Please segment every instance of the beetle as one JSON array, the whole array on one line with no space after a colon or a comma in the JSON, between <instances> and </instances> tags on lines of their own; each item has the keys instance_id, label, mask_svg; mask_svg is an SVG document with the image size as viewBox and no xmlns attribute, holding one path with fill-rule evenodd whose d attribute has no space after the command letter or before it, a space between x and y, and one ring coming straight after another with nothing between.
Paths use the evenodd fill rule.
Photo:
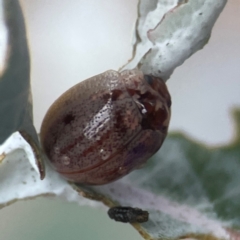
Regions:
<instances>
[{"instance_id":1,"label":"beetle","mask_svg":"<svg viewBox=\"0 0 240 240\"><path fill-rule=\"evenodd\" d=\"M54 168L64 177L68 180L74 182L95 185L107 184L124 176L133 170L138 168L146 162L152 155L156 153L161 146L166 136L170 119L171 98L163 79L149 75L144 75L140 70L134 69L121 72L110 70L95 76L77 84L65 92L54 102L47 112L42 123L40 134L41 143L44 151Z\"/></svg>"},{"instance_id":2,"label":"beetle","mask_svg":"<svg viewBox=\"0 0 240 240\"><path fill-rule=\"evenodd\" d=\"M108 214L110 218L115 220L116 221L126 223L143 223L148 221L149 214L148 212L138 208L127 207L117 206L115 207L113 207L108 210Z\"/></svg>"}]
</instances>

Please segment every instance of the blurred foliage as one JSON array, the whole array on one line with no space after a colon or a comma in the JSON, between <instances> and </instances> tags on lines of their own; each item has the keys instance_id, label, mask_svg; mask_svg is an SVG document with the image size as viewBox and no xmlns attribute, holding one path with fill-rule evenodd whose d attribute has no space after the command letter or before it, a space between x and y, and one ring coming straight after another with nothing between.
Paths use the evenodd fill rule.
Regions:
<instances>
[{"instance_id":1,"label":"blurred foliage","mask_svg":"<svg viewBox=\"0 0 240 240\"><path fill-rule=\"evenodd\" d=\"M209 235L208 230L203 227L204 225L211 224L211 220L215 221L214 224L223 229L231 228L240 229L240 194L239 187L240 177L239 173L240 165L240 140L239 136L240 128L240 110L235 110L234 115L236 126L236 137L232 143L227 146L221 146L214 148L210 148L189 138L183 134L179 133L170 133L159 152L152 157L143 168L135 171L118 182L112 184L108 188L100 187L92 187L93 192L101 193L105 196L103 202L110 206L109 201L114 205L128 205L142 208L149 211L150 215L149 221L140 225L133 225L142 235L146 234L146 239L150 238L154 239L175 238L181 236L198 233L202 233L200 240ZM205 218L201 224L192 222L191 219L196 218L196 213ZM161 199L167 201L171 204L161 209ZM172 213L172 205L175 205L176 212L180 211L180 215ZM186 206L190 213L183 212L186 210ZM152 206L148 204L151 198ZM184 216L186 220L181 217Z\"/></svg>"}]
</instances>

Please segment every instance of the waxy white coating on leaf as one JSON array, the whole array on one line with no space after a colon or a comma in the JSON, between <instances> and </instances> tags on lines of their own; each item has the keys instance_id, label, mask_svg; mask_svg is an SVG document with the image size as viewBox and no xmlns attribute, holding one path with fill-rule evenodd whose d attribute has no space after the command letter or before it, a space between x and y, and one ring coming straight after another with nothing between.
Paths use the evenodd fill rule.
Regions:
<instances>
[{"instance_id":1,"label":"waxy white coating on leaf","mask_svg":"<svg viewBox=\"0 0 240 240\"><path fill-rule=\"evenodd\" d=\"M107 185L100 188L95 187L97 191L117 202L120 202L122 206L133 206L133 198L134 200L134 206L138 208L147 210L150 214L150 219L158 219L160 222L163 218L163 223L157 225L155 230L157 234L157 232L161 232L163 236L171 238L176 238L189 232L193 232L205 234L207 233L212 234L216 237L226 239L228 239L229 235L226 230L223 226L221 221L209 218L198 210L192 207L182 204L173 201L162 195L155 194L151 192L138 187L128 181L118 181L113 183L109 186ZM166 223L166 219L170 217L169 223ZM172 226L174 221L176 221L176 226ZM148 222L143 224L147 226Z\"/></svg>"},{"instance_id":2,"label":"waxy white coating on leaf","mask_svg":"<svg viewBox=\"0 0 240 240\"><path fill-rule=\"evenodd\" d=\"M226 0L193 0L183 1L179 5L178 1L167 1L159 0L155 7L151 5L152 8L142 9L148 0L140 0L139 18L137 29L138 39L137 39L135 52L133 58L123 69L131 69L138 66L145 74L150 74L154 76L162 77L165 81L168 79L176 67L180 65L195 52L202 48L207 42L210 37L211 31L214 24L226 3Z\"/></svg>"},{"instance_id":3,"label":"waxy white coating on leaf","mask_svg":"<svg viewBox=\"0 0 240 240\"><path fill-rule=\"evenodd\" d=\"M0 77L4 71L4 70L6 66L7 51L8 47L7 41L8 37L7 31L4 19L3 1L4 0L0 0Z\"/></svg>"},{"instance_id":4,"label":"waxy white coating on leaf","mask_svg":"<svg viewBox=\"0 0 240 240\"><path fill-rule=\"evenodd\" d=\"M0 164L0 193L5 193L0 195L0 208L9 203L13 201L28 198L35 197L41 195L50 195L57 196L71 202L78 202L81 204L85 204L94 206L100 204L98 203L87 200L79 195L75 190L73 190L66 180L59 176L59 174L46 164L46 176L44 180L40 180L40 177L38 167L35 162L35 158L32 150L30 145L26 142L18 132L15 132L0 147L0 155L7 155L2 160Z\"/></svg>"},{"instance_id":5,"label":"waxy white coating on leaf","mask_svg":"<svg viewBox=\"0 0 240 240\"><path fill-rule=\"evenodd\" d=\"M22 149L25 152L26 156L26 157L33 168L38 174L39 175L38 178L40 177L40 173L38 167L36 163L35 158L33 151L31 147L21 135L19 132L14 132L6 141L5 143L0 146L0 155L6 155L8 156L13 152L18 149ZM4 158L2 161L4 162Z\"/></svg>"},{"instance_id":6,"label":"waxy white coating on leaf","mask_svg":"<svg viewBox=\"0 0 240 240\"><path fill-rule=\"evenodd\" d=\"M156 194L143 188L139 188L138 184L144 182L148 182L154 171L138 180L133 181L130 175L119 181L99 187L93 187L97 192L124 206L132 206L148 210L150 214L150 218L149 222L143 224L142 228L146 227L146 230L151 230L151 236L158 237L154 235L154 231L157 235L160 231L163 236L167 236L173 238L183 235L189 232L193 232L205 234L212 234L219 238L228 239L229 235L224 227L222 222L216 219L212 219L195 207L175 202L161 194ZM34 156L28 143L22 138L20 134L16 132L0 147L0 155L7 154L0 164L0 193L5 193L0 195L0 208L13 201L45 195L55 196L70 202L76 202L81 205L96 206L102 206L99 202L87 200L81 196L56 172L48 165L46 165L46 176L44 180L40 180L38 171L34 161ZM178 144L173 142L169 145L174 148L176 152L180 151ZM165 162L171 162L172 155L168 153ZM154 222L157 218L161 226L155 226ZM160 171L162 164L154 169ZM184 153L183 157L179 152L179 156L184 159ZM171 152L173 150L167 149ZM151 226L149 229L149 223Z\"/></svg>"}]
</instances>

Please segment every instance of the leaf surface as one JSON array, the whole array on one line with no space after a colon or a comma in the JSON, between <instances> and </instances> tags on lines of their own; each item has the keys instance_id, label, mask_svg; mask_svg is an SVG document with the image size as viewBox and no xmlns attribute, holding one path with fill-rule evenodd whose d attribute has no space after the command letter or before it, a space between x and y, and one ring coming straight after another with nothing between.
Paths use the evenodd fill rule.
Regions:
<instances>
[{"instance_id":1,"label":"leaf surface","mask_svg":"<svg viewBox=\"0 0 240 240\"><path fill-rule=\"evenodd\" d=\"M179 0L168 1L160 0L156 1L140 0L139 5L139 14L136 28L133 58L122 69L131 69L137 67L142 70L146 74L161 77L165 80L167 80L173 72L175 68L179 66L195 52L203 48L210 38L212 28L219 15L227 2L226 0L191 0L177 1Z\"/></svg>"},{"instance_id":2,"label":"leaf surface","mask_svg":"<svg viewBox=\"0 0 240 240\"><path fill-rule=\"evenodd\" d=\"M117 205L137 207L149 211L151 220L137 227L150 235L151 239L162 239L169 238L174 239L182 236L199 235L201 239L208 235L212 235L218 238L229 238L229 229L233 227L240 230L240 195L239 186L240 178L239 174L240 164L240 111L235 111L234 115L237 125L237 137L231 145L212 149L194 141L182 134L170 134L164 143L161 149L155 156L151 158L143 168L135 171L124 178L120 181L101 187L93 187L94 190L108 197ZM237 235L232 239L237 239Z\"/></svg>"}]
</instances>

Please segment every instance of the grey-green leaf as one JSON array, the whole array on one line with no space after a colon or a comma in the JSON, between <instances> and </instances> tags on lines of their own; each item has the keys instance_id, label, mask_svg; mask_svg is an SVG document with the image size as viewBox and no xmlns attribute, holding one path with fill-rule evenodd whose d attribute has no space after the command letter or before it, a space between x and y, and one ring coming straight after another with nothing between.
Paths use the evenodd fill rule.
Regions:
<instances>
[{"instance_id":1,"label":"grey-green leaf","mask_svg":"<svg viewBox=\"0 0 240 240\"><path fill-rule=\"evenodd\" d=\"M114 183L99 187L88 188L87 191L93 190L91 197L95 191L97 199L102 193L102 200L106 205L111 206L117 205L137 207L149 211L149 222L141 224L134 224L134 227L147 239L164 239L168 238L173 239L185 236L194 236L201 239L206 238L206 236L214 236L220 239L228 238L230 233L238 236L238 232L232 229L240 229L240 193L239 188L240 176L239 172L240 166L240 111L235 111L234 115L238 126L236 129L237 137L231 145L212 149L199 143L195 142L182 134L170 134L164 143L160 151L151 159L147 163L145 167L130 174L124 178Z\"/></svg>"},{"instance_id":2,"label":"grey-green leaf","mask_svg":"<svg viewBox=\"0 0 240 240\"><path fill-rule=\"evenodd\" d=\"M19 2L16 0L2 0L0 3L3 16L1 19L1 24L5 25L7 41L6 46L2 46L5 51L5 57L3 63L4 67L1 67L2 71L0 74L0 145L13 133L17 131L20 131L25 140L29 142L35 153L36 161L43 179L44 175L44 169L40 154L37 134L33 125L32 104L30 82L30 60L26 35L24 20L21 8Z\"/></svg>"},{"instance_id":3,"label":"grey-green leaf","mask_svg":"<svg viewBox=\"0 0 240 240\"><path fill-rule=\"evenodd\" d=\"M37 142L37 137L36 132L32 124L32 109L30 85L30 62L23 15L18 1L14 0L4 0L3 3L5 26L6 24L8 41L7 45L8 51L6 60L6 67L0 78L0 124L0 144L14 132L20 130L25 130L31 134Z\"/></svg>"}]
</instances>

